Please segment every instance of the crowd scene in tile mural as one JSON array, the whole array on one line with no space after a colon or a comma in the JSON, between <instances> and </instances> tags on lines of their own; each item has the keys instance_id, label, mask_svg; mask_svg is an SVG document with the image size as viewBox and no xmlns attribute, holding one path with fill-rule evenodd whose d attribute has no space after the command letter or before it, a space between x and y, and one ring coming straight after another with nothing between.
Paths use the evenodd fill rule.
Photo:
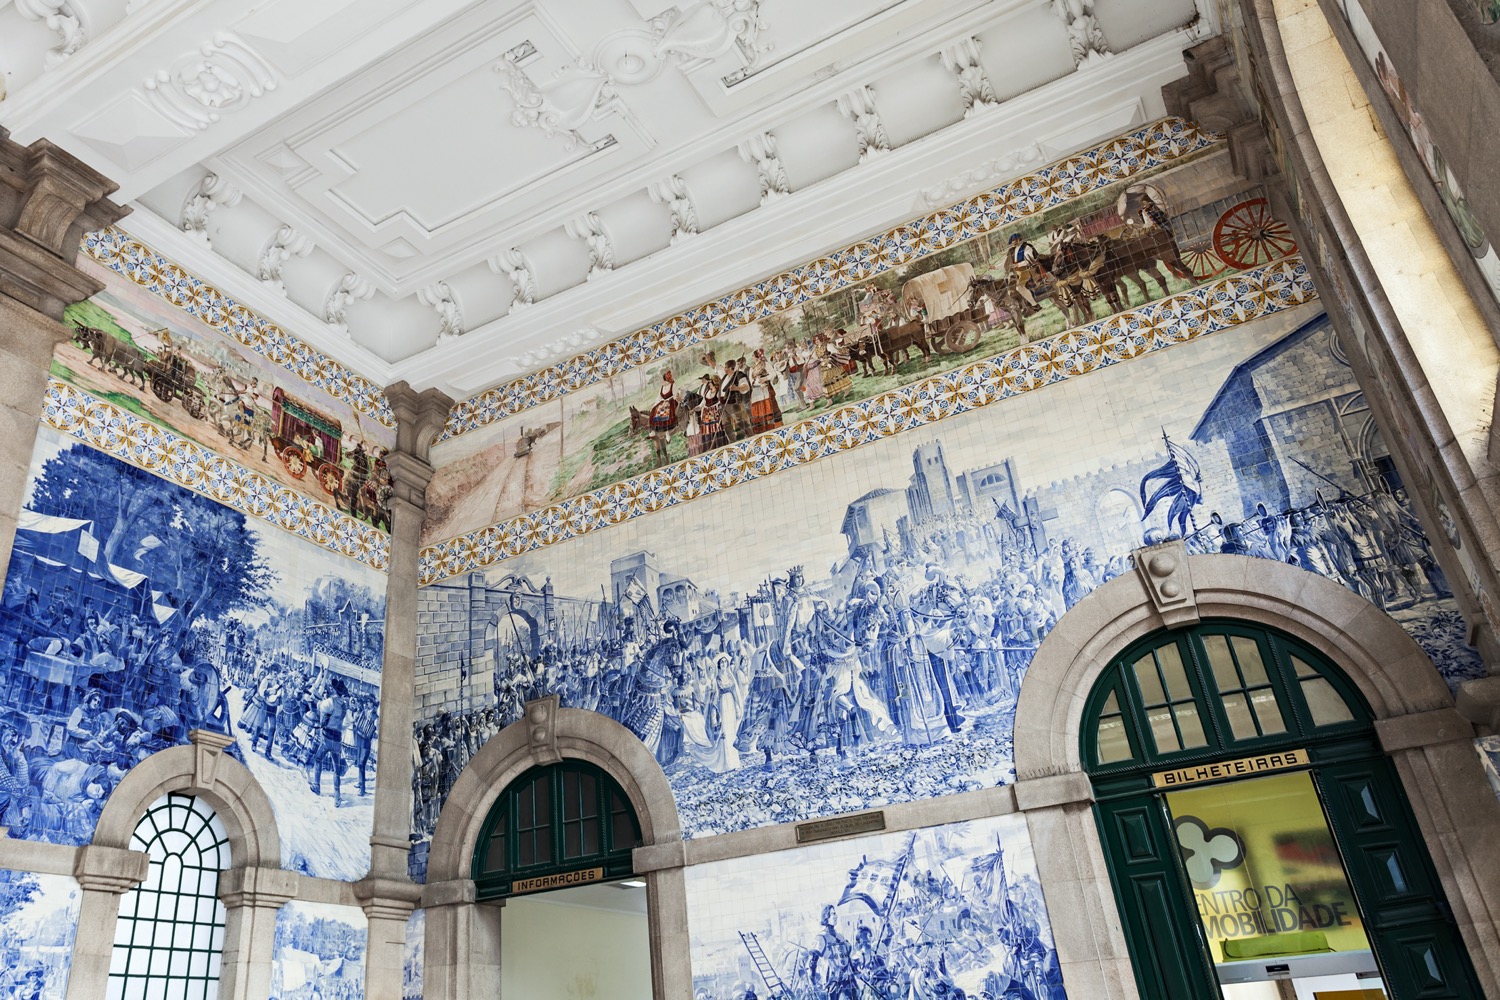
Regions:
<instances>
[{"instance_id":1,"label":"crowd scene in tile mural","mask_svg":"<svg viewBox=\"0 0 1500 1000\"><path fill-rule=\"evenodd\" d=\"M271 994L277 1000L363 1000L367 941L367 926L362 912L355 908L297 901L284 906L277 914Z\"/></svg>"},{"instance_id":2,"label":"crowd scene in tile mural","mask_svg":"<svg viewBox=\"0 0 1500 1000\"><path fill-rule=\"evenodd\" d=\"M429 489L425 535L443 539L816 414L828 408L872 397L929 375L1186 289L1210 278L1265 263L1295 250L1287 228L1267 215L1260 192L1228 179L1221 152L1138 173L1123 191L1113 187L1068 199L1012 227L956 243L938 252L917 256L917 233L896 267L875 261L874 243L863 273L881 273L728 330L705 344L585 388L504 426L473 431L439 450L441 467ZM1232 234L1253 223L1261 237L1240 244Z\"/></svg>"},{"instance_id":3,"label":"crowd scene in tile mural","mask_svg":"<svg viewBox=\"0 0 1500 1000\"><path fill-rule=\"evenodd\" d=\"M324 875L350 867L340 855L367 850L356 829L368 823L373 780L379 668L383 647L383 580L379 575L114 459L44 432L52 447L39 451L0 605L0 649L5 707L0 713L0 814L9 836L75 845L88 842L104 800L127 771L155 751L185 742L194 728L236 736L230 752L250 766L285 816L282 837L293 867ZM332 827L353 840L340 844L315 831L315 813L346 808L364 816ZM294 569L305 571L300 588L289 586Z\"/></svg>"},{"instance_id":4,"label":"crowd scene in tile mural","mask_svg":"<svg viewBox=\"0 0 1500 1000\"><path fill-rule=\"evenodd\" d=\"M1061 977L1042 894L1028 855L1019 863L1024 828L1015 822L987 821L892 835L833 852L792 852L776 875L730 863L710 866L708 874L689 876L689 905L693 923L694 1000L835 1000L1064 1000ZM843 883L836 886L813 867L819 861ZM700 908L722 908L712 916L702 915ZM745 884L752 880L768 881L770 886Z\"/></svg>"},{"instance_id":5,"label":"crowd scene in tile mural","mask_svg":"<svg viewBox=\"0 0 1500 1000\"><path fill-rule=\"evenodd\" d=\"M427 609L451 600L485 615L485 637L455 650L462 689L472 692L471 670L492 670L493 690L418 723L414 838L429 837L443 798L467 760L494 732L521 717L526 700L556 693L565 705L604 713L640 738L668 772L688 834L701 835L982 787L1010 779L1010 727L1021 680L1039 644L1062 615L1097 586L1128 570L1128 551L1141 543L1182 536L1192 551L1240 554L1289 562L1337 581L1396 616L1430 652L1452 684L1478 669L1441 571L1379 440L1352 438L1340 428L1369 418L1323 323L1314 323L1270 345L1226 375L1195 428L1165 429L1155 442L1130 441L1130 460L1077 480L1027 485L1014 463L971 435L878 446L910 455L906 482L878 482L848 503L838 528L846 548L825 575L801 563L790 541L780 568L718 588L677 573L647 549L615 555L593 598L523 575L562 569L535 557L483 577L463 578L423 590ZM1317 365L1316 394L1276 412L1246 389L1263 365ZM1294 449L1278 452L1261 436L1297 426ZM732 565L754 560L729 538ZM791 517L755 508L747 498L744 517Z\"/></svg>"}]
</instances>

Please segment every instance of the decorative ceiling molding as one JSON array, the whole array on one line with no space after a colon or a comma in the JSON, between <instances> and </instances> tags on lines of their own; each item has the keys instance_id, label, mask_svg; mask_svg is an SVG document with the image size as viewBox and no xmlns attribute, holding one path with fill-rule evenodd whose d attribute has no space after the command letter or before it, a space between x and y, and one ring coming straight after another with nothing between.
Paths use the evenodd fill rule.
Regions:
<instances>
[{"instance_id":1,"label":"decorative ceiling molding","mask_svg":"<svg viewBox=\"0 0 1500 1000\"><path fill-rule=\"evenodd\" d=\"M1028 392L1135 359L1316 300L1317 294L1302 258L1291 256L1009 351L866 400L693 457L467 534L422 548L419 560L419 583L425 586L599 530L945 420Z\"/></svg>"},{"instance_id":2,"label":"decorative ceiling molding","mask_svg":"<svg viewBox=\"0 0 1500 1000\"><path fill-rule=\"evenodd\" d=\"M260 281L281 295L287 295L281 272L291 256L306 257L315 247L311 239L288 225L282 225L259 254L257 275Z\"/></svg>"},{"instance_id":3,"label":"decorative ceiling molding","mask_svg":"<svg viewBox=\"0 0 1500 1000\"><path fill-rule=\"evenodd\" d=\"M268 62L247 42L231 32L219 32L193 52L181 56L169 68L159 70L143 84L151 104L165 117L185 129L203 131L220 120L222 116L239 110L277 86L277 75Z\"/></svg>"},{"instance_id":4,"label":"decorative ceiling molding","mask_svg":"<svg viewBox=\"0 0 1500 1000\"><path fill-rule=\"evenodd\" d=\"M917 203L918 210L928 210L949 205L966 192L985 188L1026 168L1041 164L1046 156L1041 143L1037 142L1017 150L992 159L981 165L946 179L939 184L923 188Z\"/></svg>"},{"instance_id":5,"label":"decorative ceiling molding","mask_svg":"<svg viewBox=\"0 0 1500 1000\"><path fill-rule=\"evenodd\" d=\"M286 530L336 553L361 562L382 573L389 569L389 541L385 532L280 484L260 473L60 380L49 379L41 418L54 429L125 462L187 488L256 519Z\"/></svg>"},{"instance_id":6,"label":"decorative ceiling molding","mask_svg":"<svg viewBox=\"0 0 1500 1000\"><path fill-rule=\"evenodd\" d=\"M1094 0L1051 0L1053 8L1067 29L1073 58L1076 66L1081 67L1088 63L1112 54L1094 13Z\"/></svg>"},{"instance_id":7,"label":"decorative ceiling molding","mask_svg":"<svg viewBox=\"0 0 1500 1000\"><path fill-rule=\"evenodd\" d=\"M875 104L875 95L871 86L862 86L837 98L836 106L839 112L855 126L859 147L860 162L864 163L873 157L890 151L891 145L885 128L879 117Z\"/></svg>"},{"instance_id":8,"label":"decorative ceiling molding","mask_svg":"<svg viewBox=\"0 0 1500 1000\"><path fill-rule=\"evenodd\" d=\"M110 227L84 235L83 250L89 257L223 333L302 379L306 383L340 400L389 428L396 424L382 387L314 348L218 290L117 227Z\"/></svg>"},{"instance_id":9,"label":"decorative ceiling molding","mask_svg":"<svg viewBox=\"0 0 1500 1000\"><path fill-rule=\"evenodd\" d=\"M325 303L324 318L328 323L341 333L348 334L347 311L354 301L366 301L372 298L376 290L374 284L354 273L350 272L341 277L330 292Z\"/></svg>"},{"instance_id":10,"label":"decorative ceiling molding","mask_svg":"<svg viewBox=\"0 0 1500 1000\"><path fill-rule=\"evenodd\" d=\"M587 278L592 279L613 270L615 266L615 256L612 241L600 217L594 212L590 211L566 223L564 229L569 237L584 242L587 247L589 255L589 267Z\"/></svg>"},{"instance_id":11,"label":"decorative ceiling molding","mask_svg":"<svg viewBox=\"0 0 1500 1000\"><path fill-rule=\"evenodd\" d=\"M243 196L241 190L230 181L210 172L203 178L194 194L189 198L182 213L181 230L199 239L205 246L212 247L212 242L207 230L209 218L213 211L220 207L232 207L239 203Z\"/></svg>"},{"instance_id":12,"label":"decorative ceiling molding","mask_svg":"<svg viewBox=\"0 0 1500 1000\"><path fill-rule=\"evenodd\" d=\"M515 106L510 121L518 127L539 129L548 136L561 139L565 150L572 151L582 147L594 153L617 143L613 134L589 143L577 130L590 121L601 121L613 114L629 118L630 113L611 79L580 60L565 66L553 79L540 83L532 79L521 66L537 53L535 47L529 42L510 51L493 65L501 86L513 99Z\"/></svg>"},{"instance_id":13,"label":"decorative ceiling molding","mask_svg":"<svg viewBox=\"0 0 1500 1000\"><path fill-rule=\"evenodd\" d=\"M980 60L981 43L977 37L966 37L942 49L939 54L943 64L958 80L961 98L967 115L998 106L1001 102L988 77Z\"/></svg>"},{"instance_id":14,"label":"decorative ceiling molding","mask_svg":"<svg viewBox=\"0 0 1500 1000\"><path fill-rule=\"evenodd\" d=\"M741 158L756 168L760 184L760 203L762 207L781 197L791 193L791 185L779 155L774 135L767 131L752 136L739 144L737 148Z\"/></svg>"},{"instance_id":15,"label":"decorative ceiling molding","mask_svg":"<svg viewBox=\"0 0 1500 1000\"><path fill-rule=\"evenodd\" d=\"M434 309L439 317L439 331L437 337L439 343L459 337L464 334L464 325L463 312L454 291L446 281L439 281L418 292L418 299L421 303Z\"/></svg>"},{"instance_id":16,"label":"decorative ceiling molding","mask_svg":"<svg viewBox=\"0 0 1500 1000\"><path fill-rule=\"evenodd\" d=\"M44 64L49 69L54 68L76 52L88 39L77 11L68 0L13 0L18 11L25 19L44 21L49 29L57 33L59 37L59 44L48 51L44 58Z\"/></svg>"},{"instance_id":17,"label":"decorative ceiling molding","mask_svg":"<svg viewBox=\"0 0 1500 1000\"><path fill-rule=\"evenodd\" d=\"M663 180L652 183L647 191L653 201L667 207L671 215L672 233L669 244L674 246L699 233L697 214L685 181L678 175L674 174Z\"/></svg>"},{"instance_id":18,"label":"decorative ceiling molding","mask_svg":"<svg viewBox=\"0 0 1500 1000\"><path fill-rule=\"evenodd\" d=\"M536 289L533 270L525 255L519 249L511 248L489 259L487 263L493 272L509 279L512 285L512 298L507 310L508 314L534 304L536 300Z\"/></svg>"},{"instance_id":19,"label":"decorative ceiling molding","mask_svg":"<svg viewBox=\"0 0 1500 1000\"><path fill-rule=\"evenodd\" d=\"M1003 186L847 246L820 259L799 265L540 371L496 386L455 404L440 440L456 437L630 369L647 365L733 328L776 313L938 251L962 239L987 232L1120 181L1136 173L1210 148L1224 140L1182 119L1169 117L1019 178ZM858 275L843 262L847 259L865 269Z\"/></svg>"}]
</instances>

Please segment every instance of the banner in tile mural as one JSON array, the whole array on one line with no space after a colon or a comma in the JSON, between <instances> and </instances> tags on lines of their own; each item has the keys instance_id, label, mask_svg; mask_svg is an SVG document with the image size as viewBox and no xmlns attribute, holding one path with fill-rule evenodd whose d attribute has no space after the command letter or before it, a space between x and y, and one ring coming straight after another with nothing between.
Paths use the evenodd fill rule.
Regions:
<instances>
[{"instance_id":1,"label":"banner in tile mural","mask_svg":"<svg viewBox=\"0 0 1500 1000\"><path fill-rule=\"evenodd\" d=\"M368 927L364 913L358 907L291 901L277 912L272 963L271 996L279 1000L363 1000Z\"/></svg>"},{"instance_id":2,"label":"banner in tile mural","mask_svg":"<svg viewBox=\"0 0 1500 1000\"><path fill-rule=\"evenodd\" d=\"M42 427L0 605L0 820L10 837L74 845L90 841L103 801L128 770L158 749L183 743L196 727L235 735L230 753L247 765L273 801L286 867L320 877L358 879L367 872L372 825L378 688L383 649L385 576Z\"/></svg>"},{"instance_id":3,"label":"banner in tile mural","mask_svg":"<svg viewBox=\"0 0 1500 1000\"><path fill-rule=\"evenodd\" d=\"M65 996L77 927L81 895L77 883L71 877L0 869L0 996L23 999Z\"/></svg>"},{"instance_id":4,"label":"banner in tile mural","mask_svg":"<svg viewBox=\"0 0 1500 1000\"><path fill-rule=\"evenodd\" d=\"M68 307L64 316L74 335L55 350L52 375L223 455L288 487L379 527L388 528L388 517L378 502L387 478L383 457L394 441L393 431L371 416L319 390L129 280L85 259L83 266L107 284L104 292Z\"/></svg>"},{"instance_id":5,"label":"banner in tile mural","mask_svg":"<svg viewBox=\"0 0 1500 1000\"><path fill-rule=\"evenodd\" d=\"M686 871L694 1000L743 1000L749 996L807 1000L837 997L968 997L977 1000L1065 1000L1061 975L1024 817L1008 816L696 866Z\"/></svg>"},{"instance_id":6,"label":"banner in tile mural","mask_svg":"<svg viewBox=\"0 0 1500 1000\"><path fill-rule=\"evenodd\" d=\"M1057 165L1037 211L1016 223L964 239L952 234L929 253L920 226L907 226L841 254L799 270L793 293L777 291L778 277L732 297L781 305L726 306L731 317L759 316L655 363L632 367L438 445L433 452L439 470L428 488L424 538L445 539L812 416L1196 286L1204 280L1268 263L1295 250L1287 228L1269 217L1263 196L1234 177L1221 146L1140 170L1126 140ZM1098 177L1129 177L1097 188ZM812 294L818 284L839 290Z\"/></svg>"},{"instance_id":7,"label":"banner in tile mural","mask_svg":"<svg viewBox=\"0 0 1500 1000\"><path fill-rule=\"evenodd\" d=\"M667 771L687 836L704 836L992 786L1012 778L1011 734L1018 689L1035 650L1057 620L1096 586L1126 571L1131 549L1178 534L1192 551L1242 554L1291 563L1338 581L1394 616L1428 650L1450 683L1482 672L1445 581L1331 328L1312 306L1120 365L863 447L857 458L820 461L420 589L413 871L419 873L442 800L470 756L534 698L557 692L565 705L602 712L636 733Z\"/></svg>"}]
</instances>

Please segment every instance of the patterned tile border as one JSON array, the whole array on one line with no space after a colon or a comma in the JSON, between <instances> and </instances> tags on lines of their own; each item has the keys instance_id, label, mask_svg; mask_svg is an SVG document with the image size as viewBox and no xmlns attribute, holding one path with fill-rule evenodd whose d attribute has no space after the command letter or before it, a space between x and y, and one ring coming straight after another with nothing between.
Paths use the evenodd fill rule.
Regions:
<instances>
[{"instance_id":1,"label":"patterned tile border","mask_svg":"<svg viewBox=\"0 0 1500 1000\"><path fill-rule=\"evenodd\" d=\"M195 276L187 270L118 228L110 227L85 235L83 249L90 257L244 345L318 389L373 418L386 427L394 427L395 419L382 388L317 350Z\"/></svg>"},{"instance_id":2,"label":"patterned tile border","mask_svg":"<svg viewBox=\"0 0 1500 1000\"><path fill-rule=\"evenodd\" d=\"M1182 343L1311 301L1318 297L1302 258L1293 256L1252 271L1239 273L1007 352L840 409L672 464L518 517L422 549L419 583L425 585L779 472Z\"/></svg>"},{"instance_id":3,"label":"patterned tile border","mask_svg":"<svg viewBox=\"0 0 1500 1000\"><path fill-rule=\"evenodd\" d=\"M388 537L378 529L286 487L265 476L57 379L50 379L42 416L47 424L77 440L223 504L383 572L388 571Z\"/></svg>"},{"instance_id":4,"label":"patterned tile border","mask_svg":"<svg viewBox=\"0 0 1500 1000\"><path fill-rule=\"evenodd\" d=\"M997 188L789 270L524 377L481 392L453 406L440 441L462 435L779 312L846 287L1133 176L1216 145L1222 138L1182 119L1169 117L1043 168Z\"/></svg>"}]
</instances>

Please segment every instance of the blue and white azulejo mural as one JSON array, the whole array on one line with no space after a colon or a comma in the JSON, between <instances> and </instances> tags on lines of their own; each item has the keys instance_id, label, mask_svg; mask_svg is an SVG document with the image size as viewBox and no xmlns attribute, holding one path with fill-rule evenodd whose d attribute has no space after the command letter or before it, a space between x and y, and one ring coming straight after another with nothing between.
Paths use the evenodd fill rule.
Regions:
<instances>
[{"instance_id":1,"label":"blue and white azulejo mural","mask_svg":"<svg viewBox=\"0 0 1500 1000\"><path fill-rule=\"evenodd\" d=\"M249 767L273 801L287 868L322 877L356 879L367 873L372 823L379 674L383 651L385 576L45 428L40 431L0 610L0 819L11 837L71 845L89 842L105 798L129 769L157 750L185 742L191 729L217 730L237 737L230 752Z\"/></svg>"},{"instance_id":2,"label":"blue and white azulejo mural","mask_svg":"<svg viewBox=\"0 0 1500 1000\"><path fill-rule=\"evenodd\" d=\"M974 1000L1064 1000L1061 975L1024 818L1007 816L696 866L686 872L695 1000L746 1000L777 996L793 1000L876 997L967 998Z\"/></svg>"},{"instance_id":3,"label":"blue and white azulejo mural","mask_svg":"<svg viewBox=\"0 0 1500 1000\"><path fill-rule=\"evenodd\" d=\"M1126 571L1131 549L1176 534L1195 552L1226 552L1285 561L1333 579L1390 613L1427 649L1450 684L1480 671L1443 576L1327 321L1309 306L865 446L855 457L822 460L420 590L413 871L419 874L441 802L469 758L530 699L557 692L565 705L604 713L630 730L654 753L670 780L687 836L702 836L993 786L1012 779L1012 728L1017 695L1031 656L1058 619L1098 585Z\"/></svg>"},{"instance_id":4,"label":"blue and white azulejo mural","mask_svg":"<svg viewBox=\"0 0 1500 1000\"><path fill-rule=\"evenodd\" d=\"M270 997L274 1000L361 1000L364 996L365 964L368 930L364 914L356 907L294 901L278 910L275 933Z\"/></svg>"},{"instance_id":5,"label":"blue and white azulejo mural","mask_svg":"<svg viewBox=\"0 0 1500 1000\"><path fill-rule=\"evenodd\" d=\"M80 893L77 883L67 876L0 870L0 996L22 1000L42 1000L65 995L79 913Z\"/></svg>"}]
</instances>

